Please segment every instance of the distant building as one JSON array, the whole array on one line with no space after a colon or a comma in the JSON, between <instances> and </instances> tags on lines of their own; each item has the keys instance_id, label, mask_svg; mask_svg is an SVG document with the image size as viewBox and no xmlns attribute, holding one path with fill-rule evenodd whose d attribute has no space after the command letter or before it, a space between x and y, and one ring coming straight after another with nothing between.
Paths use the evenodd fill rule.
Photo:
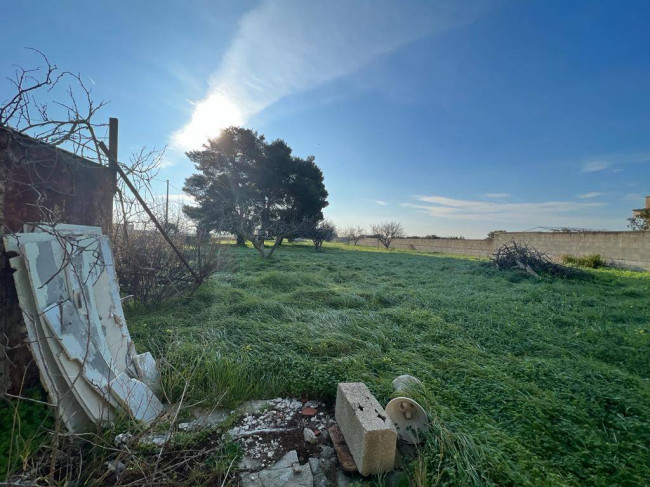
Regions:
<instances>
[{"instance_id":1,"label":"distant building","mask_svg":"<svg viewBox=\"0 0 650 487\"><path fill-rule=\"evenodd\" d=\"M636 209L632 210L633 212L633 217L637 217L641 216L642 212L646 211L646 210L650 211L650 196L646 196L645 199L645 208Z\"/></svg>"}]
</instances>

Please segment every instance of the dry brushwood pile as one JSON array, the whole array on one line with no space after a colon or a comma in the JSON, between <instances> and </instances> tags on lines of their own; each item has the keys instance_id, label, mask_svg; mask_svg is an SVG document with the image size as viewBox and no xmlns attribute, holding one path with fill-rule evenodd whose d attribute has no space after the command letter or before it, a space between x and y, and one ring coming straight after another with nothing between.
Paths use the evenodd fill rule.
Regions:
<instances>
[{"instance_id":1,"label":"dry brushwood pile","mask_svg":"<svg viewBox=\"0 0 650 487\"><path fill-rule=\"evenodd\" d=\"M565 266L556 262L547 254L525 244L521 244L514 241L510 241L498 248L491 258L496 267L501 270L508 269L518 269L539 279L542 274L565 278L573 277L581 273L577 269Z\"/></svg>"}]
</instances>

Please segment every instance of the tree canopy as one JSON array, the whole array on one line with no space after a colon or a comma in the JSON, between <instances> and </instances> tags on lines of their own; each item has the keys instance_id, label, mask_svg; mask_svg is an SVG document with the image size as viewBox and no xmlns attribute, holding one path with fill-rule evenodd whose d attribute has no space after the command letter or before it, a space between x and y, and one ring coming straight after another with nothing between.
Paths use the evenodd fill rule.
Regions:
<instances>
[{"instance_id":1,"label":"tree canopy","mask_svg":"<svg viewBox=\"0 0 650 487\"><path fill-rule=\"evenodd\" d=\"M634 216L628 219L628 227L636 231L646 231L650 230L650 209L646 208L641 210Z\"/></svg>"},{"instance_id":2,"label":"tree canopy","mask_svg":"<svg viewBox=\"0 0 650 487\"><path fill-rule=\"evenodd\" d=\"M264 257L270 255L285 237L296 237L323 219L322 210L328 205L323 175L313 155L303 159L292 155L292 150L281 138L268 143L264 136L245 128L231 127L222 131L219 137L209 140L202 150L187 152L188 158L194 162L198 172L185 180L184 191L196 198L197 206L185 206L183 211L205 230L227 232L251 241ZM263 242L266 237L276 240L274 246L266 253Z\"/></svg>"}]
</instances>

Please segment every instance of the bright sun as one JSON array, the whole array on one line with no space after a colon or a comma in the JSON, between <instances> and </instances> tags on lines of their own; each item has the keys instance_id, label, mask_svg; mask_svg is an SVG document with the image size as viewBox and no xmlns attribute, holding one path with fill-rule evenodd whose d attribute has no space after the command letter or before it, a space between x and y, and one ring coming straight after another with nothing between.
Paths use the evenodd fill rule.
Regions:
<instances>
[{"instance_id":1,"label":"bright sun","mask_svg":"<svg viewBox=\"0 0 650 487\"><path fill-rule=\"evenodd\" d=\"M210 138L217 136L221 129L234 125L242 125L244 122L244 117L240 109L229 99L221 93L214 93L207 98L196 105L191 121L181 130L174 135L174 143L186 150L199 149Z\"/></svg>"}]
</instances>

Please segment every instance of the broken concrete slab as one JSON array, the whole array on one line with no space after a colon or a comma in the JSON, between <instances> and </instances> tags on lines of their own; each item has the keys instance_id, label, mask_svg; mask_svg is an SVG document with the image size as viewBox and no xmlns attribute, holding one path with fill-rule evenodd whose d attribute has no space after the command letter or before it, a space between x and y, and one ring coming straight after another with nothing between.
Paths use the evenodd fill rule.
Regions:
<instances>
[{"instance_id":1,"label":"broken concrete slab","mask_svg":"<svg viewBox=\"0 0 650 487\"><path fill-rule=\"evenodd\" d=\"M389 471L394 468L397 437L397 432L392 422L382 407L364 383L338 383L335 417L360 473L365 476Z\"/></svg>"},{"instance_id":2,"label":"broken concrete slab","mask_svg":"<svg viewBox=\"0 0 650 487\"><path fill-rule=\"evenodd\" d=\"M195 418L189 422L179 423L178 428L182 431L194 431L213 428L224 422L230 415L229 410L217 408L218 409L207 409L197 408L190 411Z\"/></svg>"},{"instance_id":3,"label":"broken concrete slab","mask_svg":"<svg viewBox=\"0 0 650 487\"><path fill-rule=\"evenodd\" d=\"M313 487L314 481L309 462L301 466L298 460L297 452L293 450L284 455L276 464L264 470L254 473L245 473L242 477L242 486L255 487L280 487L284 486L303 487Z\"/></svg>"},{"instance_id":4,"label":"broken concrete slab","mask_svg":"<svg viewBox=\"0 0 650 487\"><path fill-rule=\"evenodd\" d=\"M145 445L162 446L171 440L172 436L171 432L158 432L154 433L151 433L140 438L138 445Z\"/></svg>"},{"instance_id":5,"label":"broken concrete slab","mask_svg":"<svg viewBox=\"0 0 650 487\"><path fill-rule=\"evenodd\" d=\"M133 362L139 378L151 389L155 391L160 388L160 375L155 360L150 352L144 352L146 353L135 355L133 358Z\"/></svg>"},{"instance_id":6,"label":"broken concrete slab","mask_svg":"<svg viewBox=\"0 0 650 487\"><path fill-rule=\"evenodd\" d=\"M314 487L329 487L331 484L328 473L332 470L333 465L329 460L321 458L316 458L312 457L308 459L310 468L312 473L313 479L313 483Z\"/></svg>"},{"instance_id":7,"label":"broken concrete slab","mask_svg":"<svg viewBox=\"0 0 650 487\"><path fill-rule=\"evenodd\" d=\"M10 264L14 271L14 277L18 297L21 304L21 308L32 354L39 370L41 382L47 392L53 405L60 411L63 422L70 431L80 431L89 428L91 422L83 408L77 401L71 392L69 384L59 367L55 357L59 350L55 350L46 345L47 337L41 327L26 273L26 269L22 257L18 256L10 259Z\"/></svg>"},{"instance_id":8,"label":"broken concrete slab","mask_svg":"<svg viewBox=\"0 0 650 487\"><path fill-rule=\"evenodd\" d=\"M50 395L51 403L57 406L66 425L71 431L86 431L92 423L100 423L111 419L111 408L102 397L98 396L92 386L86 380L80 380L82 373L81 364L67 359L60 342L46 324L37 304L30 277L27 262L22 254L9 260L16 271L13 275L17 290L21 290L18 296L22 308L32 354L37 360L42 383ZM5 235L4 240L6 250L21 254L20 242L45 242L53 237L46 234L20 234L20 240L14 235ZM44 357L44 361L38 362L38 356ZM64 412L61 408L66 408Z\"/></svg>"},{"instance_id":9,"label":"broken concrete slab","mask_svg":"<svg viewBox=\"0 0 650 487\"><path fill-rule=\"evenodd\" d=\"M141 421L150 422L157 418L163 411L163 406L148 386L136 379L128 377L125 373L122 373L109 382L108 388L128 413L135 419Z\"/></svg>"},{"instance_id":10,"label":"broken concrete slab","mask_svg":"<svg viewBox=\"0 0 650 487\"><path fill-rule=\"evenodd\" d=\"M11 259L20 302L25 320L30 346L41 374L41 380L69 430L73 432L87 431L92 423L102 423L113 418L113 411L125 397L113 397L122 393L117 386L111 390L109 383L122 373L127 380L119 382L129 390L125 399L133 401L126 409L137 417L151 419L154 415L142 406L142 399L153 395L149 387L140 380L155 381L153 357L145 355L141 357L139 373L134 362L135 350L129 335L121 304L110 244L99 228L70 225L50 226L35 223L32 233L5 235L3 239L6 249L20 255Z\"/></svg>"}]
</instances>

